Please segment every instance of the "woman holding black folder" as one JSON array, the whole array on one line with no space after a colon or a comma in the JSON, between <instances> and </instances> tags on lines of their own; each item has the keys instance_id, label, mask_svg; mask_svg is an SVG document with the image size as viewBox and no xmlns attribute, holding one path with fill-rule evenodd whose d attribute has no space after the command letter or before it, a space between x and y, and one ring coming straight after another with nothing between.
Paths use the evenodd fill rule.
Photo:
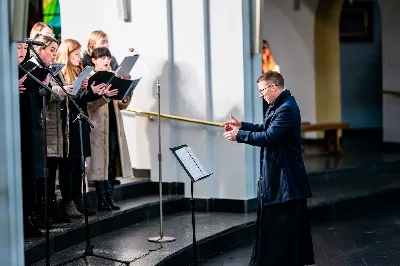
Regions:
<instances>
[{"instance_id":1,"label":"woman holding black folder","mask_svg":"<svg viewBox=\"0 0 400 266\"><path fill-rule=\"evenodd\" d=\"M46 135L47 153L47 162L49 189L48 193L49 197L49 216L55 223L64 223L72 221L68 218L63 216L58 207L56 196L56 174L59 163L63 155L62 148L62 144L64 139L61 128L61 121L62 117L61 108L62 103L52 95L49 95L49 101L47 107ZM33 39L36 41L43 42L45 46L37 48L37 52L43 63L48 66L54 62L58 46L58 42L53 37L46 35L38 35ZM36 202L36 209L40 220L44 222L45 216L44 212L45 194L45 186L44 181L36 181L36 188L37 195ZM53 91L62 97L66 96L58 83L52 80L49 86ZM64 90L69 90L71 86L64 86ZM32 58L31 61L36 60L36 58Z\"/></svg>"},{"instance_id":2,"label":"woman holding black folder","mask_svg":"<svg viewBox=\"0 0 400 266\"><path fill-rule=\"evenodd\" d=\"M66 136L63 148L65 158L60 165L60 188L63 200L63 209L65 214L71 218L79 218L83 217L84 209L82 191L82 183L83 185L81 162L81 148L79 126L78 121L73 121L78 117L79 112L75 105L66 97L63 110L66 118L63 122L63 131ZM61 44L57 52L56 58L56 62L66 64L60 73L60 77L64 84L72 85L83 69L81 62L81 47L80 43L72 39L66 39ZM104 95L112 95L108 87L104 82L96 86L93 82L88 89L88 79L86 78L82 83L80 89L73 98L85 115L88 116L87 109L87 104L100 98ZM82 119L82 131L83 151L86 161L91 156L90 141L90 128L85 119ZM92 210L88 210L89 215L97 213ZM71 85L69 93L73 90Z\"/></svg>"},{"instance_id":3,"label":"woman holding black folder","mask_svg":"<svg viewBox=\"0 0 400 266\"><path fill-rule=\"evenodd\" d=\"M122 100L114 100L104 97L88 104L89 117L95 126L91 134L91 143L92 155L88 173L88 181L95 181L98 200L98 210L118 210L119 208L113 200L113 192L116 176L129 177L133 176L123 123L122 116L120 111L127 108L132 98L128 97ZM91 57L92 62L94 66L94 72L103 71L109 71L112 57L110 52L107 48L101 47L93 50Z\"/></svg>"},{"instance_id":4,"label":"woman holding black folder","mask_svg":"<svg viewBox=\"0 0 400 266\"><path fill-rule=\"evenodd\" d=\"M30 84L27 88L24 83L27 78L26 73L19 69L20 73L19 87L20 97L20 115L21 149L21 164L22 180L23 202L24 237L40 237L43 235L38 228L38 218L33 212L35 197L35 180L44 180L44 144L43 131L41 119L42 105L42 98L39 94L38 90L39 86L33 87ZM17 43L18 53L18 65L23 62L27 52L27 45L22 43ZM44 84L48 84L51 76L47 75L43 81Z\"/></svg>"}]
</instances>

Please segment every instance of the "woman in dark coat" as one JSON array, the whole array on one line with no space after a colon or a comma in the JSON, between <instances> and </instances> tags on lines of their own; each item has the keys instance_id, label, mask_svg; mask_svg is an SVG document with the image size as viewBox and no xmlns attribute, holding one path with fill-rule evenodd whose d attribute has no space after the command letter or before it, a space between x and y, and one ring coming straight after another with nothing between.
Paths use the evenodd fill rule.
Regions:
<instances>
[{"instance_id":1,"label":"woman in dark coat","mask_svg":"<svg viewBox=\"0 0 400 266\"><path fill-rule=\"evenodd\" d=\"M22 184L23 198L24 237L39 237L43 235L38 229L37 218L33 214L33 203L35 199L35 180L44 180L44 165L45 155L44 151L45 145L41 117L42 107L42 98L39 94L38 87L29 86L25 88L24 83L27 78L25 73L20 70L20 79L19 83L20 91L20 114L21 148ZM27 45L19 42L18 47L18 63L22 64L27 52ZM48 74L42 83L48 84L50 80L50 76ZM33 65L29 64L23 67L30 69Z\"/></svg>"}]
</instances>

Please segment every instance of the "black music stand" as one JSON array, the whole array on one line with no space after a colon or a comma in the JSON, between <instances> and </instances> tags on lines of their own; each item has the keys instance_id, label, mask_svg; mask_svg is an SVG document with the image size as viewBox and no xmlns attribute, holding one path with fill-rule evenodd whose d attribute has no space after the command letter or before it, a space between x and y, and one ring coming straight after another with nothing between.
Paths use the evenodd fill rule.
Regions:
<instances>
[{"instance_id":1,"label":"black music stand","mask_svg":"<svg viewBox=\"0 0 400 266\"><path fill-rule=\"evenodd\" d=\"M209 174L204 168L200 162L197 157L193 152L190 147L185 144L170 149L176 158L191 180L191 200L190 198L191 206L192 217L193 239L193 261L195 266L198 266L197 251L196 239L195 230L195 204L193 196L193 184L198 181L206 178L212 175L213 173Z\"/></svg>"}]
</instances>

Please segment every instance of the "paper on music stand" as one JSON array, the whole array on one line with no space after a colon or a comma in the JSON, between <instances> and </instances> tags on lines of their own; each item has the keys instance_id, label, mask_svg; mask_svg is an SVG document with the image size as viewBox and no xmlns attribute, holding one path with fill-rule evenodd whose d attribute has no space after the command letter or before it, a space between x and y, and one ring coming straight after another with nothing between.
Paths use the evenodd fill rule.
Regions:
<instances>
[{"instance_id":1,"label":"paper on music stand","mask_svg":"<svg viewBox=\"0 0 400 266\"><path fill-rule=\"evenodd\" d=\"M81 87L84 80L84 79L88 77L93 69L93 67L89 66L87 66L79 75L73 83L73 85L72 83L73 89L71 93L72 95L76 95Z\"/></svg>"},{"instance_id":2,"label":"paper on music stand","mask_svg":"<svg viewBox=\"0 0 400 266\"><path fill-rule=\"evenodd\" d=\"M204 168L199 160L190 147L189 148L186 144L175 148L171 148L171 150L191 179L195 182L207 177L211 175Z\"/></svg>"},{"instance_id":3,"label":"paper on music stand","mask_svg":"<svg viewBox=\"0 0 400 266\"><path fill-rule=\"evenodd\" d=\"M139 56L140 55L131 55L133 56L128 56L124 58L122 62L118 68L116 72L117 72L117 76L121 77L129 75L131 71Z\"/></svg>"}]
</instances>

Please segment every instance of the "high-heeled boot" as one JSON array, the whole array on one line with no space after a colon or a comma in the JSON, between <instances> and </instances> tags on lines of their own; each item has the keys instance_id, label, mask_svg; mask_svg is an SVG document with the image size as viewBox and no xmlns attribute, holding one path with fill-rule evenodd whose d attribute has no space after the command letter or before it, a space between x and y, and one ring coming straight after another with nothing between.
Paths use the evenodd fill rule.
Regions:
<instances>
[{"instance_id":1,"label":"high-heeled boot","mask_svg":"<svg viewBox=\"0 0 400 266\"><path fill-rule=\"evenodd\" d=\"M95 182L96 186L97 200L98 210L111 210L111 206L107 203L106 196L106 181L97 181Z\"/></svg>"},{"instance_id":2,"label":"high-heeled boot","mask_svg":"<svg viewBox=\"0 0 400 266\"><path fill-rule=\"evenodd\" d=\"M106 182L107 187L106 194L106 200L107 202L113 210L120 210L120 208L115 202L112 197L113 197L114 182L109 180L107 181Z\"/></svg>"}]
</instances>

